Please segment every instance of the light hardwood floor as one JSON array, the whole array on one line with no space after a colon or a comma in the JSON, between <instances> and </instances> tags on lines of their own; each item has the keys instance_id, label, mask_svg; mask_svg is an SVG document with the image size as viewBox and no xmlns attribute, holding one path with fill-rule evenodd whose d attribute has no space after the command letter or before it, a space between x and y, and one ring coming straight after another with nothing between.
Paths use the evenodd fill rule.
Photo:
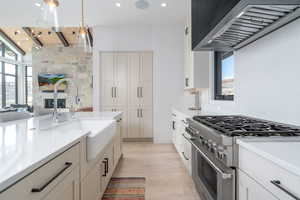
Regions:
<instances>
[{"instance_id":1,"label":"light hardwood floor","mask_svg":"<svg viewBox=\"0 0 300 200\"><path fill-rule=\"evenodd\" d=\"M120 162L114 174L114 177L146 177L146 200L200 200L194 186L192 179L188 174L180 158L173 145L169 144L132 143L124 143L123 148L123 158Z\"/></svg>"}]
</instances>

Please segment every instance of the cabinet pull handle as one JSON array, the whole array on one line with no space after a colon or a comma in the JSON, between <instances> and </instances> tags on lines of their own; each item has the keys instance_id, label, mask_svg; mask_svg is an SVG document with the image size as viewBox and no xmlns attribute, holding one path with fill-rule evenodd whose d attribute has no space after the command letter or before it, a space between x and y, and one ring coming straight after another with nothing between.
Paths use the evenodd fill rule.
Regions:
<instances>
[{"instance_id":1,"label":"cabinet pull handle","mask_svg":"<svg viewBox=\"0 0 300 200\"><path fill-rule=\"evenodd\" d=\"M72 166L72 163L70 162L66 162L65 165L66 166L53 177L41 187L39 188L34 188L30 191L33 193L37 193L41 192L50 184L65 171L70 167Z\"/></svg>"},{"instance_id":2,"label":"cabinet pull handle","mask_svg":"<svg viewBox=\"0 0 300 200\"><path fill-rule=\"evenodd\" d=\"M185 78L185 86L188 87L189 87L189 78Z\"/></svg>"},{"instance_id":3,"label":"cabinet pull handle","mask_svg":"<svg viewBox=\"0 0 300 200\"><path fill-rule=\"evenodd\" d=\"M139 109L137 109L137 116L139 119Z\"/></svg>"},{"instance_id":4,"label":"cabinet pull handle","mask_svg":"<svg viewBox=\"0 0 300 200\"><path fill-rule=\"evenodd\" d=\"M107 174L109 170L109 158L105 158L104 160L106 161L105 172Z\"/></svg>"},{"instance_id":5,"label":"cabinet pull handle","mask_svg":"<svg viewBox=\"0 0 300 200\"><path fill-rule=\"evenodd\" d=\"M114 91L115 95L114 93L116 99L117 97L117 87L115 87L114 89L115 93Z\"/></svg>"},{"instance_id":6,"label":"cabinet pull handle","mask_svg":"<svg viewBox=\"0 0 300 200\"><path fill-rule=\"evenodd\" d=\"M112 87L111 90L111 97L114 98L114 87Z\"/></svg>"},{"instance_id":7,"label":"cabinet pull handle","mask_svg":"<svg viewBox=\"0 0 300 200\"><path fill-rule=\"evenodd\" d=\"M189 157L188 159L183 151L182 154L184 158L184 159L188 161L189 159Z\"/></svg>"},{"instance_id":8,"label":"cabinet pull handle","mask_svg":"<svg viewBox=\"0 0 300 200\"><path fill-rule=\"evenodd\" d=\"M274 180L270 181L271 183L284 192L296 200L300 200L300 198L298 197L290 191L284 186L283 186L279 180Z\"/></svg>"},{"instance_id":9,"label":"cabinet pull handle","mask_svg":"<svg viewBox=\"0 0 300 200\"><path fill-rule=\"evenodd\" d=\"M107 174L106 169L106 165L107 165L105 160L101 162L104 164L104 174L101 176L106 177Z\"/></svg>"},{"instance_id":10,"label":"cabinet pull handle","mask_svg":"<svg viewBox=\"0 0 300 200\"><path fill-rule=\"evenodd\" d=\"M140 115L142 119L143 117L143 110L141 108L140 111L141 115Z\"/></svg>"},{"instance_id":11,"label":"cabinet pull handle","mask_svg":"<svg viewBox=\"0 0 300 200\"><path fill-rule=\"evenodd\" d=\"M140 87L140 93L142 99L143 97L143 87Z\"/></svg>"},{"instance_id":12,"label":"cabinet pull handle","mask_svg":"<svg viewBox=\"0 0 300 200\"><path fill-rule=\"evenodd\" d=\"M137 87L137 98L141 97L139 95L139 87Z\"/></svg>"}]
</instances>

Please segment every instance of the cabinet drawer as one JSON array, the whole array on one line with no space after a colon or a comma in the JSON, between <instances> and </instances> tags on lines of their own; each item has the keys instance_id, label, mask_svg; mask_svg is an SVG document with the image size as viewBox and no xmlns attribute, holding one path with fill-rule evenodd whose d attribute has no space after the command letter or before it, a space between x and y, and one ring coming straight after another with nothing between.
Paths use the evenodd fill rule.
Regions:
<instances>
[{"instance_id":1,"label":"cabinet drawer","mask_svg":"<svg viewBox=\"0 0 300 200\"><path fill-rule=\"evenodd\" d=\"M16 199L29 200L36 200L41 199L55 187L59 183L63 180L65 176L69 174L79 163L79 156L80 158L79 149L79 143L47 163L36 170L9 188L0 195L0 200L12 200Z\"/></svg>"},{"instance_id":2,"label":"cabinet drawer","mask_svg":"<svg viewBox=\"0 0 300 200\"><path fill-rule=\"evenodd\" d=\"M295 200L289 193L296 196L300 199L300 193L299 189L300 185L300 177L284 169L272 162L264 158L259 155L244 148L240 147L239 150L239 168L261 184L268 190L278 198L284 200ZM285 189L281 189L270 182L273 181L280 181L279 187L280 185Z\"/></svg>"}]
</instances>

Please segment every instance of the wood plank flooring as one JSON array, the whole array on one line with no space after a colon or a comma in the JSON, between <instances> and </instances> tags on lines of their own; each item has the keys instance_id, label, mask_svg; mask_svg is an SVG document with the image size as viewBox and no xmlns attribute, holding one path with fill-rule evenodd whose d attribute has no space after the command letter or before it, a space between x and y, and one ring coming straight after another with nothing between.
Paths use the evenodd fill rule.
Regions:
<instances>
[{"instance_id":1,"label":"wood plank flooring","mask_svg":"<svg viewBox=\"0 0 300 200\"><path fill-rule=\"evenodd\" d=\"M188 174L175 148L172 144L162 144L140 143L123 143L123 158L120 162L114 174L114 177L146 177L146 200L200 200L200 199L195 189L192 179Z\"/></svg>"}]
</instances>

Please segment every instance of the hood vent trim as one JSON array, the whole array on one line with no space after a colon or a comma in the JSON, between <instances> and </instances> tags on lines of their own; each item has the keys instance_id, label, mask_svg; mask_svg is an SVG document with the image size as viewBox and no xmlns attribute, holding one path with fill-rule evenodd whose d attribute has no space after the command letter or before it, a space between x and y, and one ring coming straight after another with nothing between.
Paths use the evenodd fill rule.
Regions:
<instances>
[{"instance_id":1,"label":"hood vent trim","mask_svg":"<svg viewBox=\"0 0 300 200\"><path fill-rule=\"evenodd\" d=\"M290 22L300 17L300 5L248 5L236 16L225 25L224 25L222 29L215 33L211 36L206 37L203 42L203 49L218 49L224 51L228 51L235 50L239 49L256 40Z\"/></svg>"}]
</instances>

